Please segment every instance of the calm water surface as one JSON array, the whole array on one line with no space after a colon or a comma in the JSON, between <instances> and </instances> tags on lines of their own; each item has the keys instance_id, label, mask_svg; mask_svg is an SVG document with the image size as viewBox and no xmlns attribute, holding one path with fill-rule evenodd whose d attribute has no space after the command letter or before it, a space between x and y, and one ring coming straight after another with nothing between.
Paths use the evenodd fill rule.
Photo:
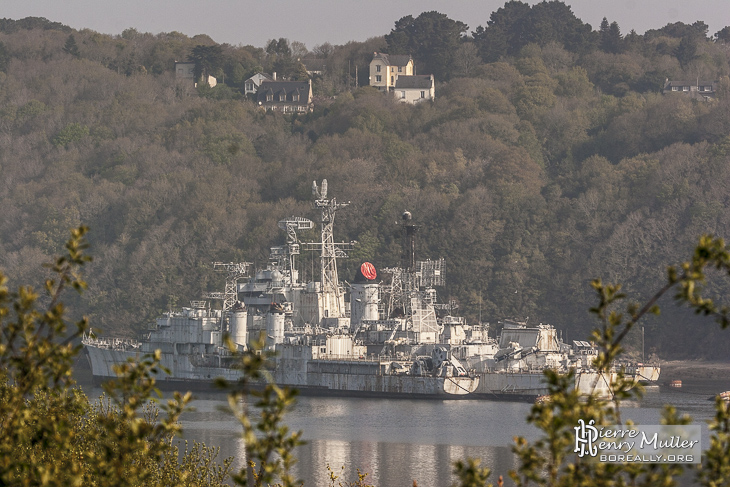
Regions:
<instances>
[{"instance_id":1,"label":"calm water surface","mask_svg":"<svg viewBox=\"0 0 730 487\"><path fill-rule=\"evenodd\" d=\"M524 421L532 405L526 403L473 400L453 401L299 397L295 409L287 415L286 422L292 430L302 430L307 444L297 449L296 476L304 481L306 486L330 486L327 464L338 474L344 465L343 480L356 480L356 468L368 473L368 482L380 487L412 486L415 479L421 487L445 487L455 482L451 472L454 461L471 457L480 458L483 465L492 469L492 481L503 474L508 486L507 472L517 466L510 448L516 435L536 440L539 432ZM674 404L681 413L689 414L697 424L703 425L702 448L707 448L709 435L706 423L714 416L713 403L707 397L721 391L730 390L730 380L686 380L683 388L649 387L641 401L625 402L622 419L631 419L640 424L658 424L664 404ZM238 471L244 464L244 448L240 435L240 426L231 415L220 410L227 407L226 395L215 393L199 393L193 403L195 411L185 413L182 419L185 440L198 441L221 448L219 459L234 457L234 468Z\"/></svg>"}]
</instances>

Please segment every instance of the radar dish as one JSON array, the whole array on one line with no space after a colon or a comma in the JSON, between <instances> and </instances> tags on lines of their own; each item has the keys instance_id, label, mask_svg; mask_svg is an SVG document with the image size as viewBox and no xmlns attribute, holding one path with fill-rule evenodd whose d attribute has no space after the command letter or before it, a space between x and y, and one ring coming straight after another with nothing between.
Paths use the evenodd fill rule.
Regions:
<instances>
[{"instance_id":1,"label":"radar dish","mask_svg":"<svg viewBox=\"0 0 730 487\"><path fill-rule=\"evenodd\" d=\"M360 270L364 277L368 279L369 280L374 280L377 276L376 270L372 263L368 263L370 262L366 262L361 265Z\"/></svg>"}]
</instances>

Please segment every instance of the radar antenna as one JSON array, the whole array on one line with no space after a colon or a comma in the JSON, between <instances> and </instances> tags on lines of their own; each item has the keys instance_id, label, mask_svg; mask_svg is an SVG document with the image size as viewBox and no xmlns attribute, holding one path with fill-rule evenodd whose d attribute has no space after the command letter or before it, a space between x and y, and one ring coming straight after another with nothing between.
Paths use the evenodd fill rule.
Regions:
<instances>
[{"instance_id":1,"label":"radar antenna","mask_svg":"<svg viewBox=\"0 0 730 487\"><path fill-rule=\"evenodd\" d=\"M310 220L306 218L293 216L278 222L278 227L282 230L286 231L287 235L287 241L286 248L278 247L275 249L286 250L282 253L287 260L286 267L290 284L294 284L295 256L300 254L300 244L296 232L300 230L309 230L314 228L314 223Z\"/></svg>"},{"instance_id":2,"label":"radar antenna","mask_svg":"<svg viewBox=\"0 0 730 487\"><path fill-rule=\"evenodd\" d=\"M207 299L214 299L223 300L223 311L230 310L234 305L237 300L237 284L238 280L243 278L248 277L248 269L253 264L249 262L231 263L214 262L213 266L216 271L223 272L227 272L224 292L213 292L205 293L203 297Z\"/></svg>"},{"instance_id":3,"label":"radar antenna","mask_svg":"<svg viewBox=\"0 0 730 487\"><path fill-rule=\"evenodd\" d=\"M345 317L345 311L342 307L340 298L341 292L339 283L336 258L348 257L344 248L351 248L352 243L335 243L333 236L333 227L336 211L347 206L351 203L337 203L335 198L327 199L327 180L323 179L319 190L316 181L313 182L312 190L314 198L313 208L321 210L320 218L321 228L321 243L317 244L320 248L321 258L321 279L322 293L329 302L326 308L330 317Z\"/></svg>"}]
</instances>

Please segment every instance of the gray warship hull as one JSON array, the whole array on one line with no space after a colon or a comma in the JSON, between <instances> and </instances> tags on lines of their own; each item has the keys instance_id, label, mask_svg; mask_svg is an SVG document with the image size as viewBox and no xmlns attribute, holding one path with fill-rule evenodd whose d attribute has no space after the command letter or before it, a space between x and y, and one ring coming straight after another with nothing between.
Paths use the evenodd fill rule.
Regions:
<instances>
[{"instance_id":1,"label":"gray warship hull","mask_svg":"<svg viewBox=\"0 0 730 487\"><path fill-rule=\"evenodd\" d=\"M448 377L389 375L381 373L386 365L377 360L317 360L279 359L272 375L277 385L295 387L302 395L413 398L464 399L475 391L479 381L479 377ZM241 379L241 370L220 364L220 356L209 357L180 354L162 353L160 365L169 370L170 374L160 373L156 376L157 385L165 389L209 390L214 388L214 380L220 378L232 384ZM96 384L115 377L114 365L141 359L146 352L139 350L129 350L106 348L87 339L86 352Z\"/></svg>"}]
</instances>

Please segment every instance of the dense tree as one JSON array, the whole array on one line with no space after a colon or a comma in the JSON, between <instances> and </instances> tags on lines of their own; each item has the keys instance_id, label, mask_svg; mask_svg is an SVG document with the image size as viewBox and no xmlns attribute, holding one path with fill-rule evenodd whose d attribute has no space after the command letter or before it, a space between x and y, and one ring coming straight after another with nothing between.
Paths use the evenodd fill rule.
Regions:
<instances>
[{"instance_id":1,"label":"dense tree","mask_svg":"<svg viewBox=\"0 0 730 487\"><path fill-rule=\"evenodd\" d=\"M604 16L600 28L600 39L601 49L606 52L616 54L622 52L622 39L618 23L614 21L609 25L608 21Z\"/></svg>"},{"instance_id":2,"label":"dense tree","mask_svg":"<svg viewBox=\"0 0 730 487\"><path fill-rule=\"evenodd\" d=\"M63 51L75 57L80 57L80 53L73 34L68 36L68 37L64 46Z\"/></svg>"},{"instance_id":3,"label":"dense tree","mask_svg":"<svg viewBox=\"0 0 730 487\"><path fill-rule=\"evenodd\" d=\"M0 42L0 71L4 73L7 69L10 60L10 54L7 48L4 43Z\"/></svg>"},{"instance_id":4,"label":"dense tree","mask_svg":"<svg viewBox=\"0 0 730 487\"><path fill-rule=\"evenodd\" d=\"M674 53L683 39L666 32L651 36L627 35L621 54L600 50L598 30L577 50L564 34L584 35L586 25L575 21L566 6L508 2L484 30L504 41L500 62L476 63L473 46L484 57L483 44L457 39L450 80L438 83L435 102L409 106L366 86L371 53L388 49L384 37L327 47L325 73L313 81L318 98L314 112L296 117L261 112L250 100L236 99L231 89L257 71L270 72L279 58L279 38L268 55L264 47L219 45L226 87L198 90L173 78L173 64L199 45L216 46L207 36L190 37L174 32L155 35L129 31L121 36L39 27L0 33L11 60L0 75L0 246L0 265L19 279L42 278L33 269L58 250L57 235L69 226L89 222L98 257L91 265L91 292L69 301L73 315L88 314L108 334L132 336L167 307L173 294L178 303L224 284L207 270L207 262L225 259L266 262L269 246L283 242L275 222L291 215L311 217L309 199L311 179L329 178L333 193L354 203L336 229L339 238L368 241L363 251L377 266L398 264L399 242L392 224L406 207L424 224L422 257L448 257L448 286L438 291L459 300L468 319L476 319L481 288L485 321L523 312L562 327L573 336L587 334L584 313L590 294L578 276L624 276L642 286L641 273L660 259L640 264L634 246L662 250L662 262L678 258L669 242L688 249L686 231L724 233L729 224L726 208L728 153L728 54L721 44L696 37L697 55L683 67ZM665 80L697 75L718 81L716 100L710 104L659 94ZM648 332L647 340L659 343L661 354L690 352L664 336L686 338L693 317L665 316L666 336ZM70 33L75 37L84 59L72 58L62 50ZM719 355L716 342L699 348Z\"/></svg>"},{"instance_id":5,"label":"dense tree","mask_svg":"<svg viewBox=\"0 0 730 487\"><path fill-rule=\"evenodd\" d=\"M452 20L445 15L435 11L421 13L418 17L407 16L396 21L395 26L385 38L388 45L388 52L394 54L410 54L415 58L418 66L417 72L421 74L431 73L439 80L446 80L452 76L453 62L453 55L463 41L462 34L468 30L467 25L459 21Z\"/></svg>"},{"instance_id":6,"label":"dense tree","mask_svg":"<svg viewBox=\"0 0 730 487\"><path fill-rule=\"evenodd\" d=\"M208 76L213 75L215 71L219 69L222 65L223 59L222 47L219 45L197 45L192 49L189 57L195 64L195 69L194 71L196 79L202 79L207 82Z\"/></svg>"},{"instance_id":7,"label":"dense tree","mask_svg":"<svg viewBox=\"0 0 730 487\"><path fill-rule=\"evenodd\" d=\"M727 26L722 29L716 33L714 35L714 39L717 41L726 43L730 43L730 26Z\"/></svg>"},{"instance_id":8,"label":"dense tree","mask_svg":"<svg viewBox=\"0 0 730 487\"><path fill-rule=\"evenodd\" d=\"M570 52L589 52L596 40L590 26L577 19L568 5L556 0L541 2L531 7L526 3L516 0L511 0L492 14L486 28L478 27L473 35L485 62L493 62L506 55L515 55L528 44L533 43L543 46L556 41Z\"/></svg>"}]
</instances>

